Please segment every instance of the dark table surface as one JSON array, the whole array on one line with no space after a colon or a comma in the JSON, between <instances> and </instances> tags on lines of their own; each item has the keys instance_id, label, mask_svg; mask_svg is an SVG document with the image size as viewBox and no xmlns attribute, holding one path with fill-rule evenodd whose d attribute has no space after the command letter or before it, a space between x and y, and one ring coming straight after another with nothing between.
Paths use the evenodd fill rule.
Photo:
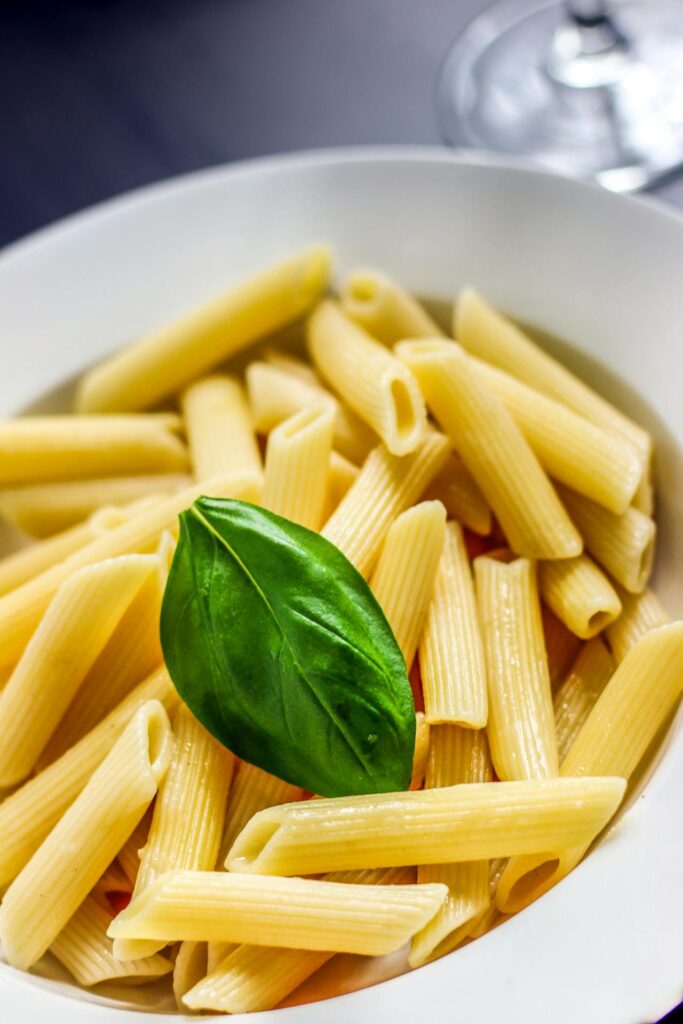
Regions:
<instances>
[{"instance_id":1,"label":"dark table surface","mask_svg":"<svg viewBox=\"0 0 683 1024\"><path fill-rule=\"evenodd\" d=\"M263 154L323 146L375 143L440 143L434 103L435 76L450 42L486 0L61 0L0 0L0 245L71 212L128 189L189 170ZM675 179L655 190L662 197L683 207L683 178Z\"/></svg>"}]
</instances>

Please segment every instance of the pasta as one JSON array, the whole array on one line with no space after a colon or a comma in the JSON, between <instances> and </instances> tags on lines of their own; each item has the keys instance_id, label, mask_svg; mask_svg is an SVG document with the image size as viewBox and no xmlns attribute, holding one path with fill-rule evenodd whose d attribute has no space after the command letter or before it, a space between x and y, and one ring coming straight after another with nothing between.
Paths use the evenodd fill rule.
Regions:
<instances>
[{"instance_id":1,"label":"pasta","mask_svg":"<svg viewBox=\"0 0 683 1024\"><path fill-rule=\"evenodd\" d=\"M456 520L474 532L483 536L490 534L492 527L492 519L491 512L479 488L458 457L452 452L445 466L433 480L427 489L424 496L426 500L440 500L447 510L448 518Z\"/></svg>"},{"instance_id":2,"label":"pasta","mask_svg":"<svg viewBox=\"0 0 683 1024\"><path fill-rule=\"evenodd\" d=\"M194 378L250 345L268 333L304 314L325 288L329 273L329 251L319 246L297 253L289 258L262 271L179 320L153 332L85 374L81 381L77 401L79 411L89 413L144 409L182 388Z\"/></svg>"},{"instance_id":3,"label":"pasta","mask_svg":"<svg viewBox=\"0 0 683 1024\"><path fill-rule=\"evenodd\" d=\"M440 502L422 502L398 516L387 533L370 585L390 625L408 668L412 664L434 587L434 582L444 546L445 528L445 510ZM409 589L411 593L410 603L406 602L405 595Z\"/></svg>"},{"instance_id":4,"label":"pasta","mask_svg":"<svg viewBox=\"0 0 683 1024\"><path fill-rule=\"evenodd\" d=\"M323 519L327 521L357 478L359 472L359 468L339 453L333 450L330 455L328 470L326 494L326 505Z\"/></svg>"},{"instance_id":5,"label":"pasta","mask_svg":"<svg viewBox=\"0 0 683 1024\"><path fill-rule=\"evenodd\" d=\"M341 297L342 304L346 313L372 335L383 343L390 345L402 339L424 336L429 337L443 333L421 304L415 298L380 271L366 268L358 268L346 280Z\"/></svg>"},{"instance_id":6,"label":"pasta","mask_svg":"<svg viewBox=\"0 0 683 1024\"><path fill-rule=\"evenodd\" d=\"M206 976L208 960L207 955L207 944L203 942L185 941L180 944L173 967L173 992L179 1009L183 1008L182 998L189 991Z\"/></svg>"},{"instance_id":7,"label":"pasta","mask_svg":"<svg viewBox=\"0 0 683 1024\"><path fill-rule=\"evenodd\" d=\"M159 702L150 701L140 708L83 790L5 893L0 910L0 939L5 956L12 966L27 969L44 953L67 923L137 823L154 796L167 767L172 749L173 739L166 713Z\"/></svg>"},{"instance_id":8,"label":"pasta","mask_svg":"<svg viewBox=\"0 0 683 1024\"><path fill-rule=\"evenodd\" d=\"M479 378L462 349L452 341L403 341L396 346L396 353L416 374L430 409L445 430L468 470L475 479L501 526L510 546L516 553L532 558L556 559L574 557L582 551L581 538L566 513L542 468L517 425L501 401Z\"/></svg>"},{"instance_id":9,"label":"pasta","mask_svg":"<svg viewBox=\"0 0 683 1024\"><path fill-rule=\"evenodd\" d=\"M615 667L614 660L600 637L595 637L583 646L566 677L555 692L553 702L558 751L560 762L564 761L566 755L590 711L612 675Z\"/></svg>"},{"instance_id":10,"label":"pasta","mask_svg":"<svg viewBox=\"0 0 683 1024\"><path fill-rule=\"evenodd\" d=\"M238 834L255 813L261 810L278 804L294 802L302 798L303 792L300 788L287 783L248 763L241 763L230 791L230 798L227 809L223 836L217 861L222 864Z\"/></svg>"},{"instance_id":11,"label":"pasta","mask_svg":"<svg viewBox=\"0 0 683 1024\"><path fill-rule=\"evenodd\" d=\"M546 605L542 605L541 612L545 646L551 685L553 689L562 681L581 648L581 640L573 633L550 611Z\"/></svg>"},{"instance_id":12,"label":"pasta","mask_svg":"<svg viewBox=\"0 0 683 1024\"><path fill-rule=\"evenodd\" d=\"M210 479L217 476L235 474L253 474L257 479L261 473L261 460L246 399L239 381L231 377L218 375L204 378L191 384L184 392L182 398L182 408L187 431L192 467L197 480Z\"/></svg>"},{"instance_id":13,"label":"pasta","mask_svg":"<svg viewBox=\"0 0 683 1024\"><path fill-rule=\"evenodd\" d=\"M545 778L558 775L558 760L550 686L534 566L527 559L518 559L508 564L483 555L474 561L476 587L489 687L489 715L487 728L492 760L499 778L508 780Z\"/></svg>"},{"instance_id":14,"label":"pasta","mask_svg":"<svg viewBox=\"0 0 683 1024\"><path fill-rule=\"evenodd\" d=\"M416 716L416 732L413 762L413 771L411 780L410 789L420 789L424 782L430 750L430 737L431 729L426 720L424 713L417 711Z\"/></svg>"},{"instance_id":15,"label":"pasta","mask_svg":"<svg viewBox=\"0 0 683 1024\"><path fill-rule=\"evenodd\" d=\"M606 628L606 638L616 662L621 662L628 652L640 638L652 629L670 622L670 618L653 592L647 588L640 594L634 595L622 590L619 595L623 610L620 616Z\"/></svg>"},{"instance_id":16,"label":"pasta","mask_svg":"<svg viewBox=\"0 0 683 1024\"><path fill-rule=\"evenodd\" d=\"M339 306L329 300L318 306L310 318L308 328L308 346L313 360L322 377L327 380L361 419L374 429L392 454L405 455L415 451L425 433L426 417L424 401L413 375L384 347L346 317Z\"/></svg>"},{"instance_id":17,"label":"pasta","mask_svg":"<svg viewBox=\"0 0 683 1024\"><path fill-rule=\"evenodd\" d=\"M265 508L313 530L319 530L323 523L327 497L328 478L333 436L333 411L324 404L304 409L281 423L269 435L266 457L262 501Z\"/></svg>"},{"instance_id":18,"label":"pasta","mask_svg":"<svg viewBox=\"0 0 683 1024\"><path fill-rule=\"evenodd\" d=\"M618 778L565 778L451 786L431 790L315 800L266 809L253 817L236 840L225 862L229 871L279 875L306 874L366 867L451 863L548 850L548 844L570 849L580 841L589 842L611 817L623 797L624 781Z\"/></svg>"},{"instance_id":19,"label":"pasta","mask_svg":"<svg viewBox=\"0 0 683 1024\"><path fill-rule=\"evenodd\" d=\"M442 435L434 433L428 435L415 452L403 457L392 456L382 445L370 452L357 478L321 531L323 536L337 546L363 575L369 575L378 556L381 544L393 519L417 500L435 474L443 467L448 455L448 443Z\"/></svg>"},{"instance_id":20,"label":"pasta","mask_svg":"<svg viewBox=\"0 0 683 1024\"><path fill-rule=\"evenodd\" d=\"M457 523L448 523L446 536L433 594L420 644L420 659L426 719L430 724L441 723L462 724L476 729L486 726L488 713L487 682L484 655L471 572L461 528Z\"/></svg>"},{"instance_id":21,"label":"pasta","mask_svg":"<svg viewBox=\"0 0 683 1024\"><path fill-rule=\"evenodd\" d=\"M608 579L588 556L583 554L573 559L539 563L538 572L539 587L542 598L560 620L574 633L582 639L589 639L599 633L619 616L622 607L618 595Z\"/></svg>"}]
</instances>

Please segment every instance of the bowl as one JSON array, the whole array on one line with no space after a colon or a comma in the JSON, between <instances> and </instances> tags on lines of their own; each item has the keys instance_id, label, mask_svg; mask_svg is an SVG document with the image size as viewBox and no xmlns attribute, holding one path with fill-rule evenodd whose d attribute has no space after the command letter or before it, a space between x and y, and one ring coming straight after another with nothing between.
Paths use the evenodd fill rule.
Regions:
<instances>
[{"instance_id":1,"label":"bowl","mask_svg":"<svg viewBox=\"0 0 683 1024\"><path fill-rule=\"evenodd\" d=\"M0 258L0 322L3 331L0 415L14 414L50 394L47 407L57 408L60 384L130 340L301 244L329 239L342 272L358 262L381 267L420 294L445 299L469 282L511 315L544 331L545 343L605 394L652 430L656 440L660 538L655 587L672 614L683 614L682 456L683 304L683 218L649 201L628 199L552 174L483 157L460 158L436 149L380 149L332 151L267 159L204 172L148 188L82 213L8 248ZM469 1024L519 1024L551 1020L556 1024L638 1024L663 1016L683 995L680 943L683 768L683 730L671 729L650 773L615 827L574 873L521 914L471 944L419 970L321 1004L300 1005L247 1018L291 1024L355 1022L458 1019ZM147 1012L118 1006L106 996L77 991L58 980L21 974L1 964L0 1003L6 1024L151 1024Z\"/></svg>"}]
</instances>

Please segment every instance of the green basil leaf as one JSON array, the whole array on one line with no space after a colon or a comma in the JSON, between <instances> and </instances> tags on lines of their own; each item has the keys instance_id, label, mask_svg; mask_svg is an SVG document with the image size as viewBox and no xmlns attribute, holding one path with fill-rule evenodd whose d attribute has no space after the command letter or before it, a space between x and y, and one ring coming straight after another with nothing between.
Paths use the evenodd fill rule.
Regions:
<instances>
[{"instance_id":1,"label":"green basil leaf","mask_svg":"<svg viewBox=\"0 0 683 1024\"><path fill-rule=\"evenodd\" d=\"M362 576L336 547L316 533L249 503L202 497L181 516L180 536L164 596L161 620L161 640L166 664L179 694L203 725L239 757L289 782L322 795L333 796L402 790L410 784L415 732L415 712L403 657L384 615Z\"/></svg>"}]
</instances>

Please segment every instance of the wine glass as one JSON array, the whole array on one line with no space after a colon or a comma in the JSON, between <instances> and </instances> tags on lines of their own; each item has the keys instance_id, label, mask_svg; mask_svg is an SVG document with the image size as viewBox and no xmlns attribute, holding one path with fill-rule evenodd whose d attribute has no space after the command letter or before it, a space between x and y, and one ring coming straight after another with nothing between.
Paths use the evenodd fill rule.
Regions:
<instances>
[{"instance_id":1,"label":"wine glass","mask_svg":"<svg viewBox=\"0 0 683 1024\"><path fill-rule=\"evenodd\" d=\"M444 136L453 145L519 155L573 176L591 178L616 192L640 190L683 164L683 4L678 0L622 0L610 4L602 0L500 0L469 24L447 55L438 83L438 109Z\"/></svg>"}]
</instances>

